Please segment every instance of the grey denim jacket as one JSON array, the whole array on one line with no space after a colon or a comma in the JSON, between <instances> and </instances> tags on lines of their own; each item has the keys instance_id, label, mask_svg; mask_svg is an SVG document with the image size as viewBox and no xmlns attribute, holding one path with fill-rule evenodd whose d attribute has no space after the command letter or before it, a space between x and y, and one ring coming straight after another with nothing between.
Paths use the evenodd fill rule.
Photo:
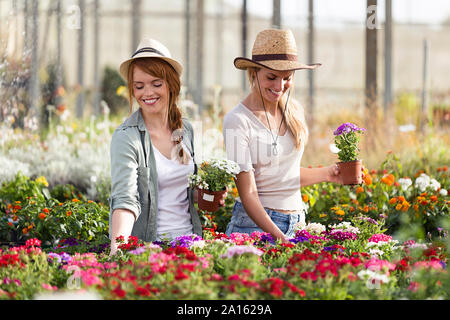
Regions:
<instances>
[{"instance_id":1,"label":"grey denim jacket","mask_svg":"<svg viewBox=\"0 0 450 320\"><path fill-rule=\"evenodd\" d=\"M109 200L110 208L109 225L109 233L111 237L111 223L113 210L120 208L127 209L133 212L136 218L131 234L141 240L149 242L156 240L157 230L158 198L158 176L151 140L146 128L140 108L123 122L113 133L110 147L111 165L111 192ZM194 190L188 187L187 191L189 202L189 210L194 233L201 236L202 230L200 219L194 205ZM194 160L194 152L193 129L188 120L183 118L182 142L189 151ZM194 161L195 171L197 167Z\"/></svg>"}]
</instances>

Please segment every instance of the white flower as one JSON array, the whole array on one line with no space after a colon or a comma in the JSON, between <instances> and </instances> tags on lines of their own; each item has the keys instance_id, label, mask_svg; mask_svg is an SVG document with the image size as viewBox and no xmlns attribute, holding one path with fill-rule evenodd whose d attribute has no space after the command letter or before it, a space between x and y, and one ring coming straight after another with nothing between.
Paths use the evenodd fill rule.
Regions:
<instances>
[{"instance_id":1,"label":"white flower","mask_svg":"<svg viewBox=\"0 0 450 320\"><path fill-rule=\"evenodd\" d=\"M433 179L432 180L431 178L429 187L431 187L433 191L437 191L441 186L441 185L437 180Z\"/></svg>"},{"instance_id":2,"label":"white flower","mask_svg":"<svg viewBox=\"0 0 450 320\"><path fill-rule=\"evenodd\" d=\"M446 189L442 189L439 191L440 195L445 196L447 196L448 193Z\"/></svg>"},{"instance_id":3,"label":"white flower","mask_svg":"<svg viewBox=\"0 0 450 320\"><path fill-rule=\"evenodd\" d=\"M204 240L200 240L193 242L190 247L193 248L195 248L196 247L201 249L205 247L206 243Z\"/></svg>"},{"instance_id":4,"label":"white flower","mask_svg":"<svg viewBox=\"0 0 450 320\"><path fill-rule=\"evenodd\" d=\"M332 232L336 230L349 232L357 234L358 233L360 233L359 228L352 226L350 222L346 221L344 222L339 223L341 224L335 225L335 224L331 226Z\"/></svg>"},{"instance_id":5,"label":"white flower","mask_svg":"<svg viewBox=\"0 0 450 320\"><path fill-rule=\"evenodd\" d=\"M360 279L364 279L365 280L367 279L371 281L376 282L378 281L382 283L388 283L389 281L389 279L387 275L385 274L380 274L371 270L362 270L357 274Z\"/></svg>"},{"instance_id":6,"label":"white flower","mask_svg":"<svg viewBox=\"0 0 450 320\"><path fill-rule=\"evenodd\" d=\"M309 223L306 227L306 231L307 231L312 234L320 234L326 230L326 227L323 225L319 223Z\"/></svg>"},{"instance_id":7,"label":"white flower","mask_svg":"<svg viewBox=\"0 0 450 320\"><path fill-rule=\"evenodd\" d=\"M381 250L377 249L370 249L369 252L370 255L376 257L380 257L385 253Z\"/></svg>"},{"instance_id":8,"label":"white flower","mask_svg":"<svg viewBox=\"0 0 450 320\"><path fill-rule=\"evenodd\" d=\"M419 189L419 191L424 192L426 189L430 184L430 177L427 175L423 173L416 179L415 183L415 187Z\"/></svg>"},{"instance_id":9,"label":"white flower","mask_svg":"<svg viewBox=\"0 0 450 320\"><path fill-rule=\"evenodd\" d=\"M401 186L402 190L405 191L408 187L412 185L412 180L409 178L400 178L398 181L398 182Z\"/></svg>"}]
</instances>

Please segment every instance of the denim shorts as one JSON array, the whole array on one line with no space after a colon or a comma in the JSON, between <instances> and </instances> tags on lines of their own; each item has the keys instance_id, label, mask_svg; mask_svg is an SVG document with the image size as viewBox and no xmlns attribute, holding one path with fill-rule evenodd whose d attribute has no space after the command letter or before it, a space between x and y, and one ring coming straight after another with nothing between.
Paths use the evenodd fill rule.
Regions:
<instances>
[{"instance_id":1,"label":"denim shorts","mask_svg":"<svg viewBox=\"0 0 450 320\"><path fill-rule=\"evenodd\" d=\"M226 229L226 236L236 232L250 234L255 231L264 232L247 214L241 202L236 201L233 208L232 213L232 217ZM278 227L287 237L293 237L295 233L294 227L296 223L301 222L299 221L305 222L305 213L303 209L300 213L295 213L287 214L275 211L270 209L264 208L267 213L271 219Z\"/></svg>"}]
</instances>

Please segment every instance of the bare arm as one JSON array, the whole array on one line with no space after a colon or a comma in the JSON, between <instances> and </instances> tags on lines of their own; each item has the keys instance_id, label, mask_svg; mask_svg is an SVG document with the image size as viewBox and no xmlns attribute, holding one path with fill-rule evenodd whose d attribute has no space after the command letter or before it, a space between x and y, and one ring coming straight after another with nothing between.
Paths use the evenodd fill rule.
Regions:
<instances>
[{"instance_id":1,"label":"bare arm","mask_svg":"<svg viewBox=\"0 0 450 320\"><path fill-rule=\"evenodd\" d=\"M256 186L253 171L248 172L242 172L237 175L236 180L236 186L242 203L248 215L263 231L271 234L274 239L281 240L284 242L288 241L287 237L280 230L267 214L262 205L259 199Z\"/></svg>"},{"instance_id":2,"label":"bare arm","mask_svg":"<svg viewBox=\"0 0 450 320\"><path fill-rule=\"evenodd\" d=\"M323 182L331 182L339 184L343 184L342 178L338 169L337 165L331 165L331 166L319 168L306 168L300 167L300 184L302 188L306 186ZM364 176L363 167L360 178L362 184L362 179Z\"/></svg>"},{"instance_id":3,"label":"bare arm","mask_svg":"<svg viewBox=\"0 0 450 320\"><path fill-rule=\"evenodd\" d=\"M117 252L118 246L115 239L119 236L123 236L126 241L131 234L134 222L135 222L135 215L132 211L125 209L115 209L112 214L111 227L111 255L113 255Z\"/></svg>"}]
</instances>

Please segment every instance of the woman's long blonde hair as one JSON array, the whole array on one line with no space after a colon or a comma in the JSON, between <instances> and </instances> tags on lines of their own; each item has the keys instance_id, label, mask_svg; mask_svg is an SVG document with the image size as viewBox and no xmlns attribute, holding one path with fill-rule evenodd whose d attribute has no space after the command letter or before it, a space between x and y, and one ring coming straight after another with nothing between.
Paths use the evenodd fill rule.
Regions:
<instances>
[{"instance_id":1,"label":"woman's long blonde hair","mask_svg":"<svg viewBox=\"0 0 450 320\"><path fill-rule=\"evenodd\" d=\"M292 134L294 138L294 144L297 150L306 145L308 138L309 133L306 122L304 112L303 106L291 97L288 103L284 112L285 119L287 128ZM256 73L261 69L256 67L248 67L247 70L247 75L250 83L250 87L253 88L255 85L255 79ZM278 103L278 107L282 113L284 109L287 97L284 94L282 98ZM293 90L293 86L292 88L288 90ZM291 94L292 97L292 91Z\"/></svg>"},{"instance_id":2,"label":"woman's long blonde hair","mask_svg":"<svg viewBox=\"0 0 450 320\"><path fill-rule=\"evenodd\" d=\"M141 58L133 60L130 65L128 71L129 109L131 115L133 108L134 89L133 84L133 76L134 68L137 67L149 74L155 77L162 79L166 81L169 93L168 120L168 124L172 134L173 138L177 144L176 149L176 155L181 164L186 164L190 161L190 156L182 147L181 143L182 137L181 132L183 124L181 111L178 106L178 102L181 86L181 82L180 77L173 67L161 59L148 57L149 58Z\"/></svg>"}]
</instances>

